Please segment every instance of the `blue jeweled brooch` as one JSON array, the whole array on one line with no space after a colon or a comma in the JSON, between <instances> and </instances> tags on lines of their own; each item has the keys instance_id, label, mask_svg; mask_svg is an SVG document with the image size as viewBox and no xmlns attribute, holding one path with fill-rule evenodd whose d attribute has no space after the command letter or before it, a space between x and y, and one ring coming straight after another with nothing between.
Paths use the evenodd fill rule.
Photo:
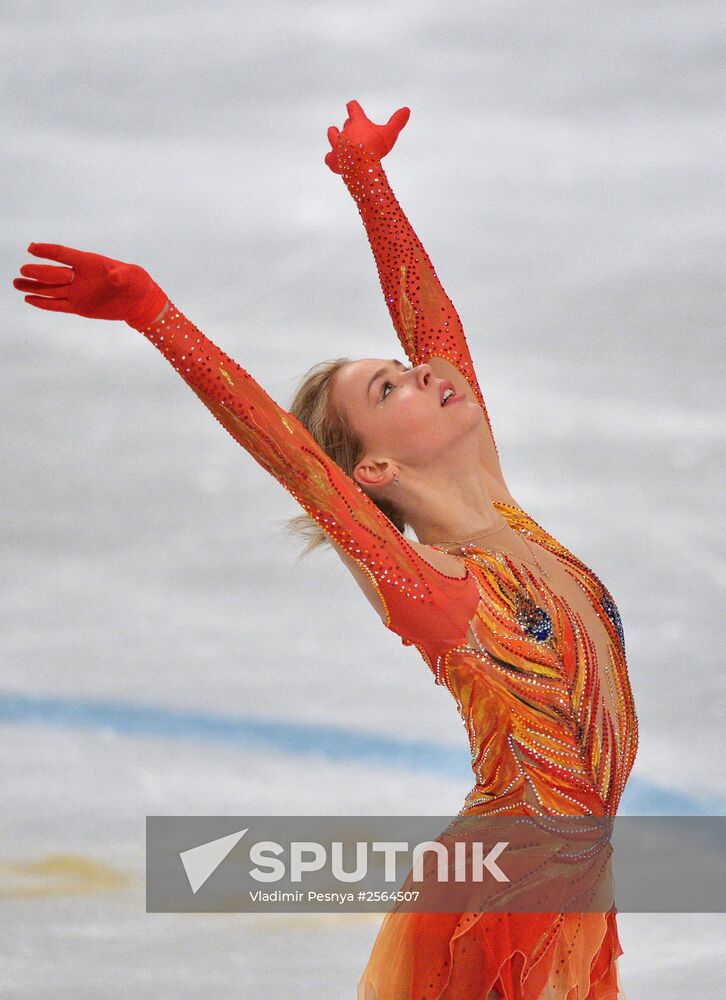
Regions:
<instances>
[{"instance_id":1,"label":"blue jeweled brooch","mask_svg":"<svg viewBox=\"0 0 726 1000\"><path fill-rule=\"evenodd\" d=\"M601 604L607 615L613 624L618 634L622 646L624 647L624 633L621 619L618 608L607 594L603 594L601 598Z\"/></svg>"},{"instance_id":2,"label":"blue jeweled brooch","mask_svg":"<svg viewBox=\"0 0 726 1000\"><path fill-rule=\"evenodd\" d=\"M537 606L530 596L520 589L516 596L517 614L517 620L522 630L525 634L539 642L544 642L550 639L553 633L553 626L551 618L547 610Z\"/></svg>"}]
</instances>

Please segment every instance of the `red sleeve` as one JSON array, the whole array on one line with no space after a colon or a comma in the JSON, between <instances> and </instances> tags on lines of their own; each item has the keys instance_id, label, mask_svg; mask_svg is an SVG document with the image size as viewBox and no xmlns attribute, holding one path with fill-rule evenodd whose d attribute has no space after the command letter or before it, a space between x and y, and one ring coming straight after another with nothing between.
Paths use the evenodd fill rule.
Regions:
<instances>
[{"instance_id":1,"label":"red sleeve","mask_svg":"<svg viewBox=\"0 0 726 1000\"><path fill-rule=\"evenodd\" d=\"M386 303L396 332L407 357L415 365L427 362L432 356L442 357L454 365L467 381L484 412L495 449L498 453L485 403L476 375L461 321L453 304L446 294L426 252L394 195L380 161L362 145L351 144L340 132L337 147L338 160L346 186L357 204L375 258Z\"/></svg>"},{"instance_id":2,"label":"red sleeve","mask_svg":"<svg viewBox=\"0 0 726 1000\"><path fill-rule=\"evenodd\" d=\"M361 566L374 583L387 611L386 626L408 643L423 643L437 654L463 641L479 600L477 584L469 571L463 579L446 576L426 562L361 488L323 451L304 426L275 402L247 372L223 352L171 304L164 318L141 331L169 362L234 439L294 497L312 519Z\"/></svg>"}]
</instances>

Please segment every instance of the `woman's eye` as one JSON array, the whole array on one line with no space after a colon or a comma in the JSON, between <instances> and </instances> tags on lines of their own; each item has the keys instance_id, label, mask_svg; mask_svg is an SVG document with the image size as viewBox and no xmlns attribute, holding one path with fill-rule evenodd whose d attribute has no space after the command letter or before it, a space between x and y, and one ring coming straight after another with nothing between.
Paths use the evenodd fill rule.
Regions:
<instances>
[{"instance_id":1,"label":"woman's eye","mask_svg":"<svg viewBox=\"0 0 726 1000\"><path fill-rule=\"evenodd\" d=\"M383 383L381 398L384 399L386 398L388 394L386 391L386 387L395 387L389 380ZM409 371L413 369L413 365L404 368L403 371Z\"/></svg>"}]
</instances>

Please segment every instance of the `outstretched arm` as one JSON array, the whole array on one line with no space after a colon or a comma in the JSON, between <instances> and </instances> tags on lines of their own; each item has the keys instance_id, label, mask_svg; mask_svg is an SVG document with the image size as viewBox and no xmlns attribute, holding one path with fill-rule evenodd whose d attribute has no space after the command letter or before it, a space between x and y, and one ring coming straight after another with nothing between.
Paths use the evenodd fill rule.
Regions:
<instances>
[{"instance_id":1,"label":"outstretched arm","mask_svg":"<svg viewBox=\"0 0 726 1000\"><path fill-rule=\"evenodd\" d=\"M225 354L170 302L143 269L97 255L48 244L31 244L31 252L71 266L26 265L20 272L38 281L16 279L14 283L19 290L41 292L25 298L37 307L99 318L124 319L154 345L230 434L250 455L285 487L342 552L360 568L374 584L385 609L385 625L409 643L425 643L428 649L447 648L463 640L478 600L478 591L472 576L450 577L431 566L362 490L319 446L313 437L297 419L277 404L247 371Z\"/></svg>"},{"instance_id":2,"label":"outstretched arm","mask_svg":"<svg viewBox=\"0 0 726 1000\"><path fill-rule=\"evenodd\" d=\"M352 101L347 104L349 115L342 132L332 126L327 132L332 148L326 157L326 163L335 173L340 173L359 210L376 262L386 304L403 349L414 365L429 362L433 357L443 358L461 373L484 412L492 448L499 456L486 408L462 325L456 309L446 293L424 248L394 195L380 160L392 147L410 112L406 107L396 111L386 125L376 125L368 120L358 102Z\"/></svg>"}]
</instances>

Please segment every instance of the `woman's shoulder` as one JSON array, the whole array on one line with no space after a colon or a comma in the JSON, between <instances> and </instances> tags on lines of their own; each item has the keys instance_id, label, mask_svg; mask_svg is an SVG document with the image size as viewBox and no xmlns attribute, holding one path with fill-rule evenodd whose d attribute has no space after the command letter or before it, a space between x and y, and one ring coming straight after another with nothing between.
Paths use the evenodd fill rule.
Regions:
<instances>
[{"instance_id":1,"label":"woman's shoulder","mask_svg":"<svg viewBox=\"0 0 726 1000\"><path fill-rule=\"evenodd\" d=\"M465 577L467 572L466 567L461 558L414 539L407 538L409 542L421 557L435 569L447 576L461 578Z\"/></svg>"},{"instance_id":2,"label":"woman's shoulder","mask_svg":"<svg viewBox=\"0 0 726 1000\"><path fill-rule=\"evenodd\" d=\"M406 540L418 555L435 570L447 577L454 579L464 579L467 575L467 569L462 559L406 536ZM372 580L368 571L338 545L334 544L333 548L354 577L366 597L383 621L387 622L388 612L376 583Z\"/></svg>"}]
</instances>

